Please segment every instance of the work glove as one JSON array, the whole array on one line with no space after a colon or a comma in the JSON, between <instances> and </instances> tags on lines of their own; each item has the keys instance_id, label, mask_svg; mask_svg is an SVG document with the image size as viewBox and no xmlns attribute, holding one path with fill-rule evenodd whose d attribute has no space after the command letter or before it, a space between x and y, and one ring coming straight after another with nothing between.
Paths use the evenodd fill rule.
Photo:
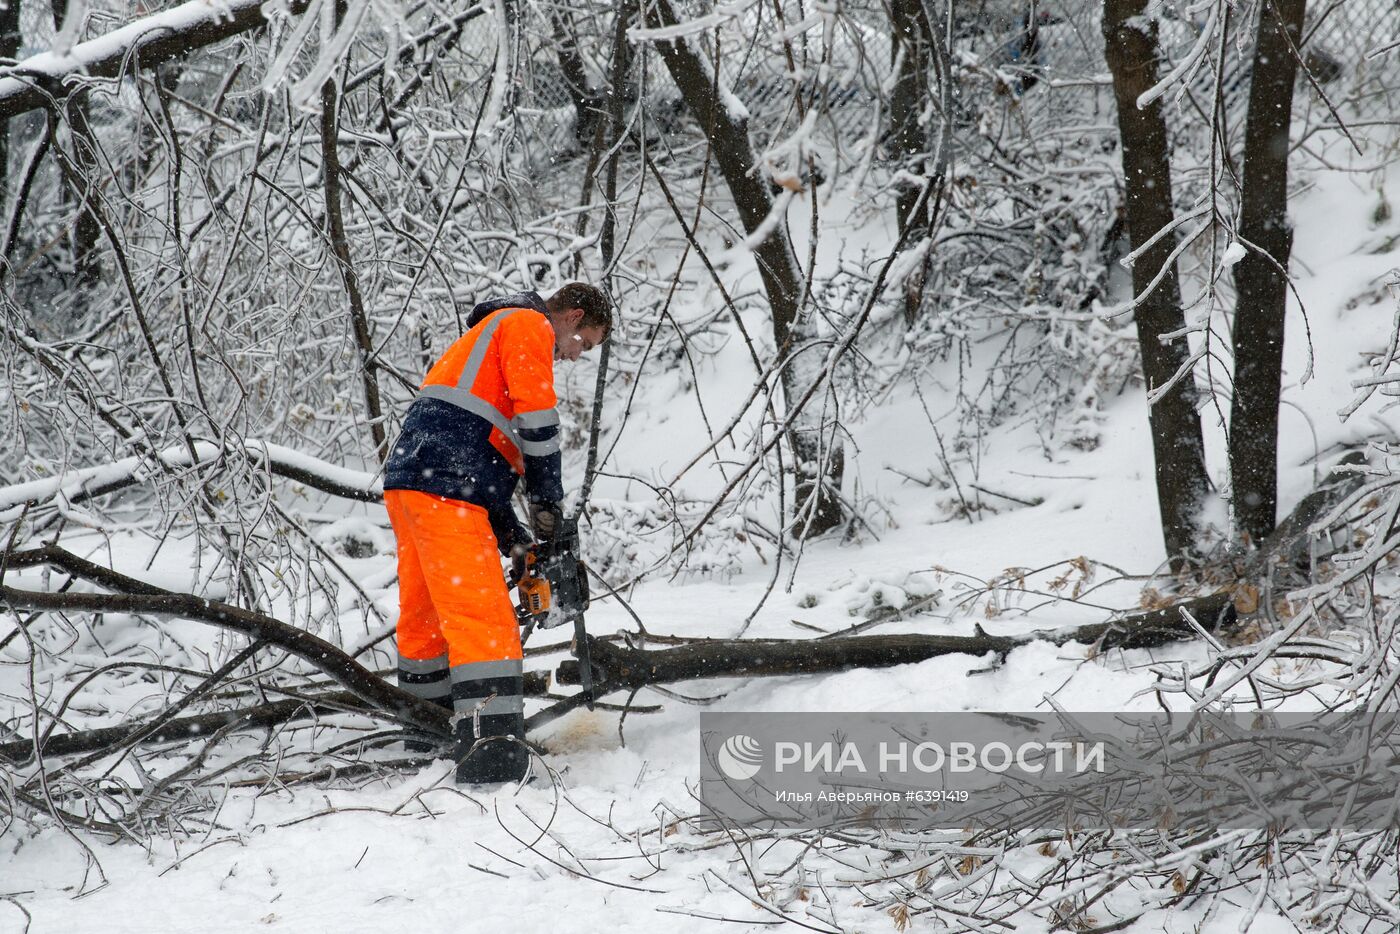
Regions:
<instances>
[{"instance_id":1,"label":"work glove","mask_svg":"<svg viewBox=\"0 0 1400 934\"><path fill-rule=\"evenodd\" d=\"M502 557L511 557L514 549L518 546L528 547L532 542L531 536L521 524L512 509L507 508L490 512L488 517Z\"/></svg>"},{"instance_id":2,"label":"work glove","mask_svg":"<svg viewBox=\"0 0 1400 934\"><path fill-rule=\"evenodd\" d=\"M537 540L542 543L550 543L554 541L561 516L561 508L559 503L541 503L531 502L530 507L530 520L532 532Z\"/></svg>"},{"instance_id":3,"label":"work glove","mask_svg":"<svg viewBox=\"0 0 1400 934\"><path fill-rule=\"evenodd\" d=\"M511 565L508 580L508 585L513 588L522 580L525 575L528 554L530 549L528 545L516 543L510 547L509 554Z\"/></svg>"}]
</instances>

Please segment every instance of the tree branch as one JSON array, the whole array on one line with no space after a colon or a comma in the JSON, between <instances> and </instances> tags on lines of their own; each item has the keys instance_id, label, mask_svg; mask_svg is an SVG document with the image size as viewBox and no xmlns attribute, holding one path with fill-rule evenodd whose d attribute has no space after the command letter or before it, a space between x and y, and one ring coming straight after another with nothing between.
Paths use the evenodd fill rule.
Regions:
<instances>
[{"instance_id":1,"label":"tree branch","mask_svg":"<svg viewBox=\"0 0 1400 934\"><path fill-rule=\"evenodd\" d=\"M228 0L213 5L205 0L193 1L140 19L104 35L75 45L66 56L51 51L28 57L11 68L0 69L0 121L47 105L51 99L64 97L74 88L70 78L80 75L115 78L138 62L141 68L153 68L168 61L264 25L263 0ZM288 0L287 9L293 15L301 15L308 6L307 0Z\"/></svg>"},{"instance_id":2,"label":"tree branch","mask_svg":"<svg viewBox=\"0 0 1400 934\"><path fill-rule=\"evenodd\" d=\"M43 592L18 589L0 583L0 602L14 609L49 611L124 613L179 617L204 622L245 635L292 654L324 673L356 697L393 720L442 736L450 735L447 711L387 683L330 642L269 616L229 604L187 594L170 592L95 564L52 544L11 554L6 566L16 568L50 565L118 592L108 594Z\"/></svg>"}]
</instances>

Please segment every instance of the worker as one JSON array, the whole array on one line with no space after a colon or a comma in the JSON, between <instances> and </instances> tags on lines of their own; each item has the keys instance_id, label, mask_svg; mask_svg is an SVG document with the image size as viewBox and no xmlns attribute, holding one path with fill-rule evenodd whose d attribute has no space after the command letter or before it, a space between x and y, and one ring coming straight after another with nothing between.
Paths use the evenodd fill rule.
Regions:
<instances>
[{"instance_id":1,"label":"worker","mask_svg":"<svg viewBox=\"0 0 1400 934\"><path fill-rule=\"evenodd\" d=\"M517 622L499 557L510 554L519 563L532 539L548 544L561 518L562 485L559 425L554 388L554 360L575 360L609 337L612 311L602 291L577 281L561 287L547 301L529 291L475 305L468 322L469 331L453 343L429 371L392 448L385 470L385 503L397 541L400 613L397 625L399 687L454 712L458 783L487 783L520 780L529 766L524 736L522 648ZM525 478L531 533L525 532L510 503L520 476Z\"/></svg>"}]
</instances>

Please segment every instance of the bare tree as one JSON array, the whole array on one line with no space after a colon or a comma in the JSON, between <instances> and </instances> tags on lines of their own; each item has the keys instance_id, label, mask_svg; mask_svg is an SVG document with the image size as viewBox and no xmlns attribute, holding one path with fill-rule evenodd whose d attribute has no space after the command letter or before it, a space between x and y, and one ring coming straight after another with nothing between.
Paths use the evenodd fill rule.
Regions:
<instances>
[{"instance_id":1,"label":"bare tree","mask_svg":"<svg viewBox=\"0 0 1400 934\"><path fill-rule=\"evenodd\" d=\"M801 398L810 385L805 328L802 275L767 178L755 169L757 161L749 136L748 117L732 93L722 87L717 64L709 65L685 37L656 41L656 45L690 112L707 136L754 253L771 312L772 329L784 390L789 402ZM845 463L839 446L824 450L823 428L809 417L797 419L788 432L796 476L797 528L814 537L841 525L843 513L839 497ZM643 6L647 24L655 28L675 28L680 22L669 0L656 0Z\"/></svg>"},{"instance_id":2,"label":"bare tree","mask_svg":"<svg viewBox=\"0 0 1400 934\"><path fill-rule=\"evenodd\" d=\"M1167 132L1160 98L1140 106L1139 97L1157 85L1157 27L1146 14L1147 0L1105 0L1103 26L1106 56L1112 74L1119 121L1125 193L1124 211L1133 255L1134 314L1150 403L1149 420L1152 435L1160 518L1169 561L1175 571L1185 566L1195 551L1197 521L1208 486L1196 388L1188 365L1189 355L1183 334L1186 326L1175 265L1174 213Z\"/></svg>"},{"instance_id":3,"label":"bare tree","mask_svg":"<svg viewBox=\"0 0 1400 934\"><path fill-rule=\"evenodd\" d=\"M566 7L551 8L549 15L560 68L569 95L575 110L574 136L582 144L586 144L593 139L594 130L603 112L603 100L597 89L592 86L580 51L575 18Z\"/></svg>"},{"instance_id":4,"label":"bare tree","mask_svg":"<svg viewBox=\"0 0 1400 934\"><path fill-rule=\"evenodd\" d=\"M891 148L894 161L916 177L932 171L936 178L933 198L921 197L922 187L911 178L900 184L896 201L896 213L901 235L908 231L905 242L911 246L920 244L932 235L945 185L950 151L951 121L950 90L945 57L936 23L930 18L924 0L890 0L889 9L893 52L898 66L897 78L890 96ZM906 324L912 326L918 317L930 264L927 253L904 283L904 312ZM937 99L931 94L930 74L936 75ZM929 124L937 125L936 145L929 145L935 136Z\"/></svg>"},{"instance_id":5,"label":"bare tree","mask_svg":"<svg viewBox=\"0 0 1400 934\"><path fill-rule=\"evenodd\" d=\"M22 38L20 29L21 7L21 0L6 0L0 11L0 61L12 61L18 53ZM7 204L5 188L10 178L9 166L10 138L10 127L8 118L0 118L0 208Z\"/></svg>"},{"instance_id":6,"label":"bare tree","mask_svg":"<svg viewBox=\"0 0 1400 934\"><path fill-rule=\"evenodd\" d=\"M376 456L381 463L388 457L388 438L384 423L378 380L373 358L373 339L345 226L341 187L341 167L338 151L339 97L334 78L323 84L321 100L321 121L322 165L327 234L340 272L349 305L352 328L359 355L366 415Z\"/></svg>"},{"instance_id":7,"label":"bare tree","mask_svg":"<svg viewBox=\"0 0 1400 934\"><path fill-rule=\"evenodd\" d=\"M1259 10L1245 130L1238 238L1248 250L1234 269L1237 298L1233 331L1234 376L1229 437L1229 456L1235 527L1240 534L1256 545L1273 530L1276 516L1278 418L1292 232L1287 219L1289 135L1306 0L1263 0Z\"/></svg>"}]
</instances>

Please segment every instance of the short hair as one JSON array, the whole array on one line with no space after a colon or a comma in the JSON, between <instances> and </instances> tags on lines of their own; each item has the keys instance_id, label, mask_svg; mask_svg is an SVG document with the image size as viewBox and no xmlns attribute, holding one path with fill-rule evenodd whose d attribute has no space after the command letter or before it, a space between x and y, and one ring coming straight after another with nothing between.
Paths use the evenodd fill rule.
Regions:
<instances>
[{"instance_id":1,"label":"short hair","mask_svg":"<svg viewBox=\"0 0 1400 934\"><path fill-rule=\"evenodd\" d=\"M562 314L574 308L583 309L583 317L580 323L580 327L602 327L606 336L612 329L612 312L610 303L602 291L593 285L581 282L570 282L563 286L547 299L546 307L549 312L555 314Z\"/></svg>"}]
</instances>

